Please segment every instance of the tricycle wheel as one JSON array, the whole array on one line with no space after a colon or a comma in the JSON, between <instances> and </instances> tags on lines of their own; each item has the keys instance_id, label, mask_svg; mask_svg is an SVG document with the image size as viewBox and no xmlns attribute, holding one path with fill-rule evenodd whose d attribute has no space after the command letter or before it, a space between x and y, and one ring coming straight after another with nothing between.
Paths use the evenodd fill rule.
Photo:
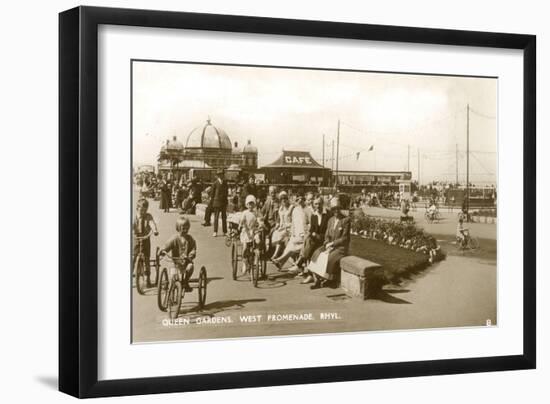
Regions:
<instances>
[{"instance_id":1,"label":"tricycle wheel","mask_svg":"<svg viewBox=\"0 0 550 404\"><path fill-rule=\"evenodd\" d=\"M140 295L144 295L146 287L145 264L145 260L143 255L139 254L135 262L134 266L134 270L136 286L137 290Z\"/></svg>"},{"instance_id":2,"label":"tricycle wheel","mask_svg":"<svg viewBox=\"0 0 550 404\"><path fill-rule=\"evenodd\" d=\"M232 245L231 253L232 269L232 279L235 280L237 279L238 261L238 257L237 244L234 242Z\"/></svg>"},{"instance_id":3,"label":"tricycle wheel","mask_svg":"<svg viewBox=\"0 0 550 404\"><path fill-rule=\"evenodd\" d=\"M260 275L260 267L261 265L260 254L258 250L257 249L254 253L253 262L251 266L250 271L251 280L255 288L258 284L258 279Z\"/></svg>"},{"instance_id":4,"label":"tricycle wheel","mask_svg":"<svg viewBox=\"0 0 550 404\"><path fill-rule=\"evenodd\" d=\"M181 303L184 294L184 290L180 281L172 281L168 294L167 308L170 319L176 319L179 315Z\"/></svg>"},{"instance_id":5,"label":"tricycle wheel","mask_svg":"<svg viewBox=\"0 0 550 404\"><path fill-rule=\"evenodd\" d=\"M167 268L162 268L158 281L157 290L158 291L157 296L157 303L160 310L164 312L167 308L167 303L169 288L169 284L168 273Z\"/></svg>"},{"instance_id":6,"label":"tricycle wheel","mask_svg":"<svg viewBox=\"0 0 550 404\"><path fill-rule=\"evenodd\" d=\"M206 301L207 289L207 276L206 267L202 266L199 273L198 286L199 309L203 309Z\"/></svg>"}]
</instances>

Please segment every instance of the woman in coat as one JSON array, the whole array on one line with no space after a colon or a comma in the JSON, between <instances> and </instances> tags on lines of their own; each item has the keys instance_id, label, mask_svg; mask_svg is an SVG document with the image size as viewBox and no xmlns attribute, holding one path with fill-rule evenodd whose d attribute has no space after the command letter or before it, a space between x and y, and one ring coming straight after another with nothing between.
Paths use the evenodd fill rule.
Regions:
<instances>
[{"instance_id":1,"label":"woman in coat","mask_svg":"<svg viewBox=\"0 0 550 404\"><path fill-rule=\"evenodd\" d=\"M351 223L350 218L343 215L341 211L341 206L338 197L333 197L330 202L330 207L332 215L327 224L323 246L316 250L312 257L312 261L315 261L321 252L329 251L327 267L324 273L314 273L315 282L311 287L312 290L326 286L335 286L340 278L340 259L349 254L348 253L350 242L350 233Z\"/></svg>"}]
</instances>

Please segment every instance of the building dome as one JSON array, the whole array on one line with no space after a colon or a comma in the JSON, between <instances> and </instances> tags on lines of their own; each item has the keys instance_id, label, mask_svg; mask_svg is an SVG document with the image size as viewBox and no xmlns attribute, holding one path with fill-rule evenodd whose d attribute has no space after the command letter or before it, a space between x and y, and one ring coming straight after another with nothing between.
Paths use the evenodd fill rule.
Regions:
<instances>
[{"instance_id":1,"label":"building dome","mask_svg":"<svg viewBox=\"0 0 550 404\"><path fill-rule=\"evenodd\" d=\"M258 149L255 146L251 145L251 141L249 139L247 143L243 149L243 153L258 153Z\"/></svg>"},{"instance_id":2,"label":"building dome","mask_svg":"<svg viewBox=\"0 0 550 404\"><path fill-rule=\"evenodd\" d=\"M211 124L210 118L208 119L205 125L193 129L187 138L185 148L192 148L199 149L197 148L220 149L232 151L231 141L225 131Z\"/></svg>"},{"instance_id":3,"label":"building dome","mask_svg":"<svg viewBox=\"0 0 550 404\"><path fill-rule=\"evenodd\" d=\"M161 148L161 150L166 151L179 151L183 150L183 145L182 143L178 141L176 136L173 136L172 140L167 140L165 145Z\"/></svg>"},{"instance_id":4,"label":"building dome","mask_svg":"<svg viewBox=\"0 0 550 404\"><path fill-rule=\"evenodd\" d=\"M238 142L234 142L234 147L233 145L232 153L236 155L239 154L239 156L242 152L240 148L238 146Z\"/></svg>"}]
</instances>

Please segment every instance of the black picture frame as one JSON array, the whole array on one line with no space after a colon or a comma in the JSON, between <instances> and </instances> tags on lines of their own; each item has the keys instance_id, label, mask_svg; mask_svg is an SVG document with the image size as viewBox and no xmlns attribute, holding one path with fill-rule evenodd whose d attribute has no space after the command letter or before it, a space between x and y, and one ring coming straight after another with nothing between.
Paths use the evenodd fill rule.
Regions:
<instances>
[{"instance_id":1,"label":"black picture frame","mask_svg":"<svg viewBox=\"0 0 550 404\"><path fill-rule=\"evenodd\" d=\"M59 265L59 391L78 397L96 397L314 383L525 369L533 369L536 365L536 85L536 36L528 35L374 25L333 22L143 10L78 7L59 14ZM288 369L98 381L98 159L98 28L100 24L216 31L414 43L518 49L523 51L523 146L524 205L523 216L523 351L521 355L343 366Z\"/></svg>"}]
</instances>

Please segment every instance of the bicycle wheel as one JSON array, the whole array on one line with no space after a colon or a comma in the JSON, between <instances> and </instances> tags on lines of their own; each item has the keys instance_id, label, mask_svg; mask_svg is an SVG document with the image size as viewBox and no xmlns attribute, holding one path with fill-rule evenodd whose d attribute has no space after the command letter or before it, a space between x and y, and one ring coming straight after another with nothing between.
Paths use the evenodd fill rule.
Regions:
<instances>
[{"instance_id":1,"label":"bicycle wheel","mask_svg":"<svg viewBox=\"0 0 550 404\"><path fill-rule=\"evenodd\" d=\"M264 256L261 260L261 279L264 280L267 278L267 261Z\"/></svg>"},{"instance_id":2,"label":"bicycle wheel","mask_svg":"<svg viewBox=\"0 0 550 404\"><path fill-rule=\"evenodd\" d=\"M479 241L474 237L469 237L468 246L471 249L475 250L479 248Z\"/></svg>"},{"instance_id":3,"label":"bicycle wheel","mask_svg":"<svg viewBox=\"0 0 550 404\"><path fill-rule=\"evenodd\" d=\"M144 295L146 287L145 268L145 260L143 254L139 254L134 265L134 270L136 286L137 290L140 295Z\"/></svg>"},{"instance_id":4,"label":"bicycle wheel","mask_svg":"<svg viewBox=\"0 0 550 404\"><path fill-rule=\"evenodd\" d=\"M232 267L232 276L233 280L237 280L238 260L238 255L237 246L236 242L233 242L232 245L231 253Z\"/></svg>"},{"instance_id":5,"label":"bicycle wheel","mask_svg":"<svg viewBox=\"0 0 550 404\"><path fill-rule=\"evenodd\" d=\"M158 247L157 246L155 254L155 258L153 262L153 264L150 269L150 278L151 284L155 287L156 287L159 279L160 271L160 259L159 254L160 248Z\"/></svg>"},{"instance_id":6,"label":"bicycle wheel","mask_svg":"<svg viewBox=\"0 0 550 404\"><path fill-rule=\"evenodd\" d=\"M176 319L179 315L181 303L184 293L185 293L183 289L180 281L173 281L170 286L168 294L167 305L168 314L170 319Z\"/></svg>"},{"instance_id":7,"label":"bicycle wheel","mask_svg":"<svg viewBox=\"0 0 550 404\"><path fill-rule=\"evenodd\" d=\"M225 245L226 247L230 247L232 244L232 238L230 236L226 236L225 241Z\"/></svg>"},{"instance_id":8,"label":"bicycle wheel","mask_svg":"<svg viewBox=\"0 0 550 404\"><path fill-rule=\"evenodd\" d=\"M254 252L253 261L251 265L250 271L250 275L252 283L253 283L254 287L257 287L260 273L260 254L257 248Z\"/></svg>"},{"instance_id":9,"label":"bicycle wheel","mask_svg":"<svg viewBox=\"0 0 550 404\"><path fill-rule=\"evenodd\" d=\"M199 273L198 286L199 309L203 309L206 301L207 287L207 278L206 267L202 266Z\"/></svg>"},{"instance_id":10,"label":"bicycle wheel","mask_svg":"<svg viewBox=\"0 0 550 404\"><path fill-rule=\"evenodd\" d=\"M427 222L431 223L432 222L431 218L432 219L430 214L427 211L425 214L425 218Z\"/></svg>"},{"instance_id":11,"label":"bicycle wheel","mask_svg":"<svg viewBox=\"0 0 550 404\"><path fill-rule=\"evenodd\" d=\"M167 268L162 268L158 282L157 291L158 291L157 296L157 303L160 310L164 312L167 308L167 300L169 288L169 284L168 273Z\"/></svg>"}]
</instances>

